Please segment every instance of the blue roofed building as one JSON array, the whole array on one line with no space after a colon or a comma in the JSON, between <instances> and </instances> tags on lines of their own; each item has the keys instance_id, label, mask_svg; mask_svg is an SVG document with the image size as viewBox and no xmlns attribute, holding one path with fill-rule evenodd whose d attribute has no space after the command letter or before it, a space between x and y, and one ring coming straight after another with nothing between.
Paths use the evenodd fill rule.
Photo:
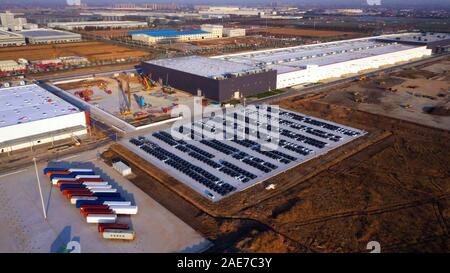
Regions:
<instances>
[{"instance_id":1,"label":"blue roofed building","mask_svg":"<svg viewBox=\"0 0 450 273\"><path fill-rule=\"evenodd\" d=\"M175 30L165 29L161 29L159 30L150 30L130 31L129 33L132 37L133 40L143 42L147 44L163 43L174 42L182 42L202 40L208 39L221 38L223 33L216 31L208 31L199 29L179 31Z\"/></svg>"}]
</instances>

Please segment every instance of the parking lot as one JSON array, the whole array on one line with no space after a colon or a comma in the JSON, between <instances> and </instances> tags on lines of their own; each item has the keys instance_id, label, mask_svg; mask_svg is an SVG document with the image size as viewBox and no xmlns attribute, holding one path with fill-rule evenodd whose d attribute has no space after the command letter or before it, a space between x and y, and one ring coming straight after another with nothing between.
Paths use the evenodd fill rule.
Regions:
<instances>
[{"instance_id":1,"label":"parking lot","mask_svg":"<svg viewBox=\"0 0 450 273\"><path fill-rule=\"evenodd\" d=\"M0 212L0 252L36 252L43 253L63 251L69 241L78 241L81 246L81 252L200 252L211 246L209 242L198 233L110 167L97 158L97 151L91 151L68 157L55 162L38 164L38 170L48 219L43 218L43 212L36 179L35 168L32 166L12 172L0 174L0 204L3 208ZM118 190L128 200L139 207L138 215L130 216L120 216L118 222L128 224L136 233L136 239L130 242L124 241L114 241L103 239L98 231L96 224L88 224L78 210L54 187L50 184L47 177L42 172L42 168L49 166L54 166L81 168L92 168Z\"/></svg>"},{"instance_id":2,"label":"parking lot","mask_svg":"<svg viewBox=\"0 0 450 273\"><path fill-rule=\"evenodd\" d=\"M212 201L217 201L234 193L245 189L318 156L322 155L357 138L363 136L366 132L346 126L282 109L274 109L262 115L266 121L253 119L258 110L242 109L237 108L223 116L215 116L177 127L172 131L168 129L150 133L142 136L121 140L123 144L131 150L154 165L165 171ZM270 143L278 142L274 149L270 149ZM175 138L173 132L179 134ZM222 126L226 130L219 130Z\"/></svg>"}]
</instances>

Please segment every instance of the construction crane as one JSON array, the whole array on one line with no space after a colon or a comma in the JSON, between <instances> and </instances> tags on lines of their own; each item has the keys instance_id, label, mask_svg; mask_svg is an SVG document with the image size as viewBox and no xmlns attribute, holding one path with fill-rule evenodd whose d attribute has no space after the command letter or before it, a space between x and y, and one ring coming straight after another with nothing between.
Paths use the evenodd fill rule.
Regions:
<instances>
[{"instance_id":1,"label":"construction crane","mask_svg":"<svg viewBox=\"0 0 450 273\"><path fill-rule=\"evenodd\" d=\"M131 97L130 84L128 80L128 79L127 79L120 78L116 79L121 90L125 98L126 95L128 101L124 101L126 102L122 105L121 104L120 114L123 116L130 115L132 112L132 104Z\"/></svg>"}]
</instances>

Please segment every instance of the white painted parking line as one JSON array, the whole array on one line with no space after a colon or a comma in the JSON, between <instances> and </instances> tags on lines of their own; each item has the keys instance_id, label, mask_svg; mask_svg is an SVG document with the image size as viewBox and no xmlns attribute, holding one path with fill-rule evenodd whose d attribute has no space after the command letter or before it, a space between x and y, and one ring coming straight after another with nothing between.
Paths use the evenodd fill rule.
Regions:
<instances>
[{"instance_id":1,"label":"white painted parking line","mask_svg":"<svg viewBox=\"0 0 450 273\"><path fill-rule=\"evenodd\" d=\"M16 174L21 173L27 170L28 169L23 169L18 171L17 171L1 175L0 174L0 178L6 177L12 175Z\"/></svg>"}]
</instances>

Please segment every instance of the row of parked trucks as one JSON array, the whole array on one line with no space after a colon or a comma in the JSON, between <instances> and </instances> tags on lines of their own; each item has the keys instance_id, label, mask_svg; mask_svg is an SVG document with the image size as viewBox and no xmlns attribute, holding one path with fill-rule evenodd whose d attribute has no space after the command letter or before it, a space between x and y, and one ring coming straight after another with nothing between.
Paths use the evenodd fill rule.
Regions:
<instances>
[{"instance_id":1,"label":"row of parked trucks","mask_svg":"<svg viewBox=\"0 0 450 273\"><path fill-rule=\"evenodd\" d=\"M138 207L125 199L121 195L113 186L103 179L91 169L79 169L71 168L67 169L61 168L45 168L43 172L49 179L52 184L57 187L62 194L70 201L70 203L80 210L81 215L85 218L87 223L98 224L98 231L102 234L103 238L112 239L133 240L135 237L135 232L129 228L128 224L121 224L117 223L118 216L123 215L135 215L138 211Z\"/></svg>"}]
</instances>

